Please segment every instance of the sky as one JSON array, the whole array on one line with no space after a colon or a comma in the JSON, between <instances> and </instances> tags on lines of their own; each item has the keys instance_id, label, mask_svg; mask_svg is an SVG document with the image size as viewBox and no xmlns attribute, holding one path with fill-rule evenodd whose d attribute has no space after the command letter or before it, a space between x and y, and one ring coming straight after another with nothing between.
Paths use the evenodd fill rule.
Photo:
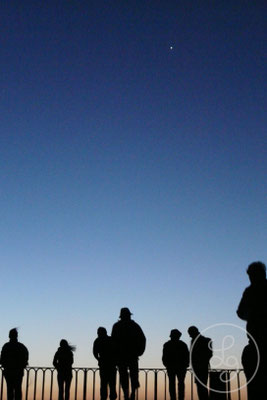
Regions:
<instances>
[{"instance_id":1,"label":"sky","mask_svg":"<svg viewBox=\"0 0 267 400\"><path fill-rule=\"evenodd\" d=\"M207 329L214 324L233 324L245 329L245 323L235 315L243 290L248 284L246 269L249 262L266 259L266 5L259 1L105 0L3 1L1 5L0 41L0 122L0 202L0 296L1 306L0 347L7 341L9 328L19 327L19 337L30 351L30 366L50 366L61 337L77 346L75 366L97 366L91 351L98 326L105 326L110 333L113 324L118 320L121 307L129 307L133 314L132 318L141 325L147 338L147 349L140 361L142 367L161 367L162 346L169 338L170 329L177 328L183 333L182 338L189 345L187 327L196 325L215 341L221 337L217 328ZM239 355L246 340L245 331L240 330L234 352Z\"/></svg>"}]
</instances>

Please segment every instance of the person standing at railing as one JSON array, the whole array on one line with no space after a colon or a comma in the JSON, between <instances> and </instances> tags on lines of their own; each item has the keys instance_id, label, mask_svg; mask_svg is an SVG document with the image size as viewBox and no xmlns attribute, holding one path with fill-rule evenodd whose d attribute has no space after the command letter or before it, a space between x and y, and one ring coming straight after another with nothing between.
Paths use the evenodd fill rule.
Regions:
<instances>
[{"instance_id":1,"label":"person standing at railing","mask_svg":"<svg viewBox=\"0 0 267 400\"><path fill-rule=\"evenodd\" d=\"M24 372L24 370L28 363L28 350L23 343L18 342L18 332L16 328L10 330L9 335L9 342L4 345L1 352L0 363L4 370L4 376L6 381L7 387L7 396L8 400L22 400L22 389L21 389Z\"/></svg>"},{"instance_id":2,"label":"person standing at railing","mask_svg":"<svg viewBox=\"0 0 267 400\"><path fill-rule=\"evenodd\" d=\"M72 378L72 365L74 361L73 356L73 351L75 351L76 347L71 345L64 339L60 340L60 345L54 356L53 364L58 373L57 377L58 381L58 400L69 400L70 389Z\"/></svg>"},{"instance_id":3,"label":"person standing at railing","mask_svg":"<svg viewBox=\"0 0 267 400\"><path fill-rule=\"evenodd\" d=\"M266 398L267 394L266 384L267 368L267 291L266 268L265 264L259 261L250 264L247 269L247 273L250 281L250 286L246 288L243 294L237 310L237 315L243 320L247 321L247 325L246 328L250 342L243 355L245 373L246 371L246 360L249 354L257 352L259 360L258 361L251 381L249 384L249 399L257 399L261 394L261 398Z\"/></svg>"},{"instance_id":4,"label":"person standing at railing","mask_svg":"<svg viewBox=\"0 0 267 400\"><path fill-rule=\"evenodd\" d=\"M110 400L114 400L117 398L116 387L116 360L114 340L109 336L107 334L107 330L103 327L99 327L97 331L98 336L95 340L93 346L93 355L98 361L100 377L100 394L101 400L106 400L108 396L108 386L109 388L109 394Z\"/></svg>"},{"instance_id":5,"label":"person standing at railing","mask_svg":"<svg viewBox=\"0 0 267 400\"><path fill-rule=\"evenodd\" d=\"M208 400L208 376L209 366L210 360L213 354L212 347L212 340L200 334L198 328L194 326L190 326L188 329L188 333L191 338L190 355L190 360L192 369L195 376L195 382L197 387L197 391L199 400Z\"/></svg>"},{"instance_id":6,"label":"person standing at railing","mask_svg":"<svg viewBox=\"0 0 267 400\"><path fill-rule=\"evenodd\" d=\"M111 336L114 340L116 348L116 357L120 376L120 380L124 395L125 400L129 400L129 376L130 374L131 386L131 392L130 399L135 400L135 393L139 386L139 379L138 358L144 353L146 344L146 338L140 326L130 318L132 314L128 308L122 308L120 312L120 321L119 321L113 325Z\"/></svg>"},{"instance_id":7,"label":"person standing at railing","mask_svg":"<svg viewBox=\"0 0 267 400\"><path fill-rule=\"evenodd\" d=\"M182 333L177 329L173 329L170 333L170 340L164 344L163 349L162 361L167 370L169 381L169 391L171 400L176 400L176 385L175 381L177 376L178 382L178 400L184 400L185 394L185 377L188 365L189 365L189 351L186 343L180 340Z\"/></svg>"}]
</instances>

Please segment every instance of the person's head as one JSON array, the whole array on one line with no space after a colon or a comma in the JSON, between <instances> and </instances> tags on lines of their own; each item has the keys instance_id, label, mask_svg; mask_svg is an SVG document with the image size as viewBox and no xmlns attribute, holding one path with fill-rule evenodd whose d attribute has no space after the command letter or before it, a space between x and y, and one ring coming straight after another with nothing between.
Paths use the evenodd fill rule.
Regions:
<instances>
[{"instance_id":1,"label":"person's head","mask_svg":"<svg viewBox=\"0 0 267 400\"><path fill-rule=\"evenodd\" d=\"M107 337L107 332L106 328L103 327L99 327L97 330L98 337L101 338Z\"/></svg>"},{"instance_id":2,"label":"person's head","mask_svg":"<svg viewBox=\"0 0 267 400\"><path fill-rule=\"evenodd\" d=\"M251 284L255 284L263 282L266 280L266 268L265 264L259 261L258 261L250 264L247 269L247 273L249 277Z\"/></svg>"},{"instance_id":3,"label":"person's head","mask_svg":"<svg viewBox=\"0 0 267 400\"><path fill-rule=\"evenodd\" d=\"M18 332L17 328L14 328L10 330L9 333L9 337L11 341L17 341L18 337Z\"/></svg>"},{"instance_id":4,"label":"person's head","mask_svg":"<svg viewBox=\"0 0 267 400\"><path fill-rule=\"evenodd\" d=\"M67 340L63 339L61 339L60 344L60 348L63 350L68 350L75 351L76 349L76 347L72 345L69 344Z\"/></svg>"},{"instance_id":5,"label":"person's head","mask_svg":"<svg viewBox=\"0 0 267 400\"><path fill-rule=\"evenodd\" d=\"M170 336L171 340L179 340L182 334L178 329L172 329L170 333Z\"/></svg>"},{"instance_id":6,"label":"person's head","mask_svg":"<svg viewBox=\"0 0 267 400\"><path fill-rule=\"evenodd\" d=\"M132 313L130 312L129 308L125 307L123 308L121 308L120 313L120 319L123 320L130 320L131 318Z\"/></svg>"},{"instance_id":7,"label":"person's head","mask_svg":"<svg viewBox=\"0 0 267 400\"><path fill-rule=\"evenodd\" d=\"M190 326L188 329L188 333L191 338L194 339L200 334L198 328L195 326Z\"/></svg>"}]
</instances>

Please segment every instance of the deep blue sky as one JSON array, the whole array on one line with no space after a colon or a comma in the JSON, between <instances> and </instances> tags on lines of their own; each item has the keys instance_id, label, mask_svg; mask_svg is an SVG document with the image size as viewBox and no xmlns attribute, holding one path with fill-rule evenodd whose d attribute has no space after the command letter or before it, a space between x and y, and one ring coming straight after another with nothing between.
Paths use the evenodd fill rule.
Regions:
<instances>
[{"instance_id":1,"label":"deep blue sky","mask_svg":"<svg viewBox=\"0 0 267 400\"><path fill-rule=\"evenodd\" d=\"M0 297L2 305L0 339L4 344L9 328L19 325L21 338L30 349L30 364L51 365L53 354L62 336L77 346L76 365L96 365L90 352L98 325L105 325L109 331L118 317L120 307L128 306L134 314L133 318L142 325L148 339L148 349L142 360L143 366L161 366L161 349L172 328L182 329L184 341L188 342L187 327L193 323L204 329L210 324L225 322L245 324L237 319L235 312L243 290L248 283L245 270L252 260L266 260L266 3L255 1L141 1L137 0L59 1L3 1L1 2L0 103L1 123L0 150L1 208Z\"/></svg>"}]
</instances>

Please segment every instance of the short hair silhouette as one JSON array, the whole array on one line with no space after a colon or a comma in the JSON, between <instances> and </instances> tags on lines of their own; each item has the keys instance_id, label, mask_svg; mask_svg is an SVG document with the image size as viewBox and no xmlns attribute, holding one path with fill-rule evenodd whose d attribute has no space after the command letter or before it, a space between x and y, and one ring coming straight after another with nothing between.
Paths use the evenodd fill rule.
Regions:
<instances>
[{"instance_id":1,"label":"short hair silhouette","mask_svg":"<svg viewBox=\"0 0 267 400\"><path fill-rule=\"evenodd\" d=\"M107 336L107 332L106 328L102 327L100 327L97 329L97 333L99 337L103 337Z\"/></svg>"},{"instance_id":2,"label":"short hair silhouette","mask_svg":"<svg viewBox=\"0 0 267 400\"><path fill-rule=\"evenodd\" d=\"M18 328L14 328L10 330L9 333L9 338L12 339L17 339L18 337Z\"/></svg>"},{"instance_id":3,"label":"short hair silhouette","mask_svg":"<svg viewBox=\"0 0 267 400\"><path fill-rule=\"evenodd\" d=\"M188 329L188 333L190 336L194 336L194 337L199 335L200 332L199 331L197 327L195 326L190 326Z\"/></svg>"},{"instance_id":4,"label":"short hair silhouette","mask_svg":"<svg viewBox=\"0 0 267 400\"><path fill-rule=\"evenodd\" d=\"M260 261L258 261L250 264L247 269L247 273L249 276L250 277L258 277L263 279L266 278L266 267L264 263Z\"/></svg>"},{"instance_id":5,"label":"short hair silhouette","mask_svg":"<svg viewBox=\"0 0 267 400\"><path fill-rule=\"evenodd\" d=\"M170 338L176 339L174 338L180 339L180 338L182 335L182 333L177 329L172 329L170 333Z\"/></svg>"}]
</instances>

